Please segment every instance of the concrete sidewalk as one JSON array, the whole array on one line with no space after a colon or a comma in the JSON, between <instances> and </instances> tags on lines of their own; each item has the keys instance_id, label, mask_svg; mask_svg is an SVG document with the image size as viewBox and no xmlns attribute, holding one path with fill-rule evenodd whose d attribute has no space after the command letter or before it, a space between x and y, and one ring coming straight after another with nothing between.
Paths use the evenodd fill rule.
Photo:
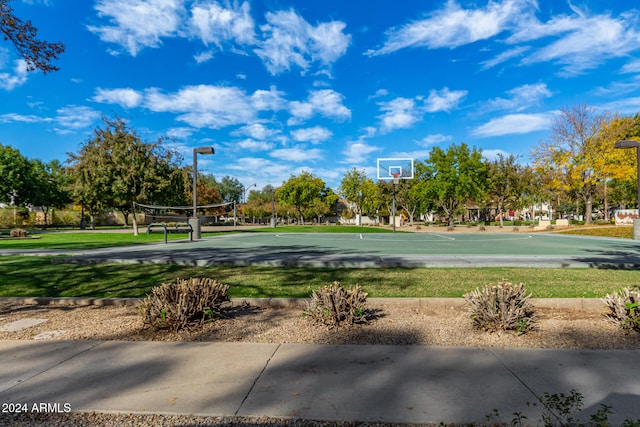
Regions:
<instances>
[{"instance_id":1,"label":"concrete sidewalk","mask_svg":"<svg viewBox=\"0 0 640 427\"><path fill-rule=\"evenodd\" d=\"M624 419L640 419L640 370L633 368L640 356L640 351L613 351L465 348L412 346L269 344L231 343L83 341L0 341L0 403L26 403L29 409L35 403L57 404L74 412L146 413L289 418L400 423L486 423L486 415L498 408L509 422L516 411L526 415L528 423L539 423L542 405L528 406L544 393L567 393L574 388L584 395L583 422L603 404L611 405L615 414L609 417L610 425L620 425Z\"/></svg>"}]
</instances>

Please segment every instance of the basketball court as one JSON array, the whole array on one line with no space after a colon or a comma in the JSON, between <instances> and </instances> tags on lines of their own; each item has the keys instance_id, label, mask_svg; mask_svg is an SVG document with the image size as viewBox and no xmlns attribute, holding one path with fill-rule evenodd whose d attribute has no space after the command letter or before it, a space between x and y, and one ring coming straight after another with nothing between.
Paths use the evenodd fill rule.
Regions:
<instances>
[{"instance_id":1,"label":"basketball court","mask_svg":"<svg viewBox=\"0 0 640 427\"><path fill-rule=\"evenodd\" d=\"M180 241L141 247L116 248L82 252L62 262L95 263L113 262L122 263L151 263L207 266L220 265L238 265L357 268L376 267L472 267L494 266L558 268L564 267L640 269L640 241L587 237L546 233L361 233L280 233L276 231L272 233L254 232L233 233L209 237L194 242Z\"/></svg>"}]
</instances>

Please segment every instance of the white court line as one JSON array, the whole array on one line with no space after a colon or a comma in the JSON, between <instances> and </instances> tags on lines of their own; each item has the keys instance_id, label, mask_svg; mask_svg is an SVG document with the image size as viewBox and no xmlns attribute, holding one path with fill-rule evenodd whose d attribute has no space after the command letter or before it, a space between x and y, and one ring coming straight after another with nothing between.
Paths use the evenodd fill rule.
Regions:
<instances>
[{"instance_id":1,"label":"white court line","mask_svg":"<svg viewBox=\"0 0 640 427\"><path fill-rule=\"evenodd\" d=\"M286 233L282 234L275 234L276 238L314 240L324 240L343 241L360 240L390 242L425 242L456 241L462 243L472 242L485 243L505 241L511 241L532 239L533 235L523 235L492 238L487 237L479 239L465 239L461 236L455 237L438 234L426 233L422 235L417 234L403 234L406 238L393 238L394 235L386 234L373 234L363 233L359 234L341 233L329 233L325 234L305 233Z\"/></svg>"}]
</instances>

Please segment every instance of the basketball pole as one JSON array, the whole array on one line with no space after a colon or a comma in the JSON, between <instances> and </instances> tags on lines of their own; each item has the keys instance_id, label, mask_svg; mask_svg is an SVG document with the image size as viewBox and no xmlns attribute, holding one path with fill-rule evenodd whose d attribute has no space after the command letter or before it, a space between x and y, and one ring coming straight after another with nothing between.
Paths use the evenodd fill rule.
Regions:
<instances>
[{"instance_id":1,"label":"basketball pole","mask_svg":"<svg viewBox=\"0 0 640 427\"><path fill-rule=\"evenodd\" d=\"M392 214L393 230L394 235L396 231L396 185L399 181L399 174L393 174L392 187Z\"/></svg>"}]
</instances>

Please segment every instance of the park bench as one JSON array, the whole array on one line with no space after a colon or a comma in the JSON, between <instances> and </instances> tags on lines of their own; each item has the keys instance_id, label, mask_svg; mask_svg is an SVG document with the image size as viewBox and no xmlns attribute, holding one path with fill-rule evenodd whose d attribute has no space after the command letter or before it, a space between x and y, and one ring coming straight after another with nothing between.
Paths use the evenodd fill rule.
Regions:
<instances>
[{"instance_id":1,"label":"park bench","mask_svg":"<svg viewBox=\"0 0 640 427\"><path fill-rule=\"evenodd\" d=\"M190 239L192 242L193 238L193 229L190 223L176 223L173 227L165 223L150 223L147 228L147 234L157 233L162 232L164 235L164 241L167 245L167 237L168 233L189 233Z\"/></svg>"}]
</instances>

